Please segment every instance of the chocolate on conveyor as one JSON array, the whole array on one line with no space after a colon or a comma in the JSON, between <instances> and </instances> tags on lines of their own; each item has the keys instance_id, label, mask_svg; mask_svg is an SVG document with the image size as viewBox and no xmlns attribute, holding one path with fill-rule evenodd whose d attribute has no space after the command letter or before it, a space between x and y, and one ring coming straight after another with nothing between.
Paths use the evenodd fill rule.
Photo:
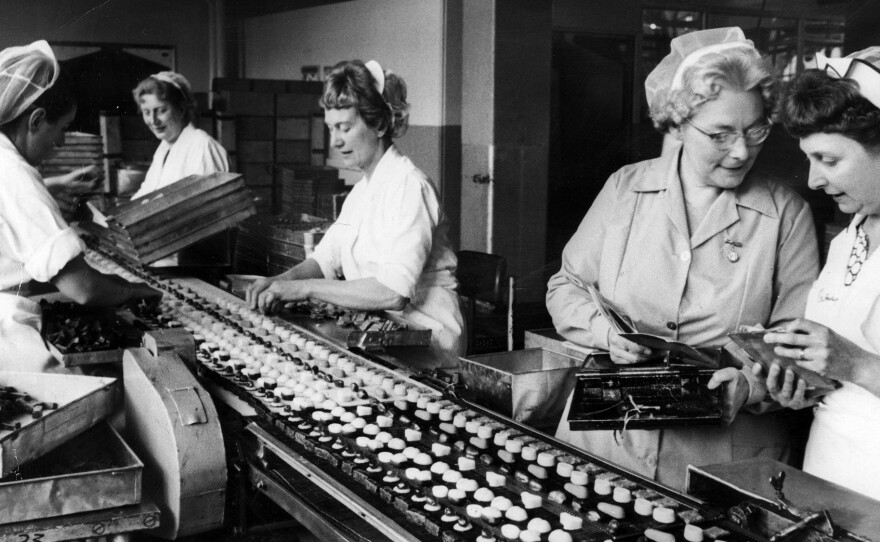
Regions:
<instances>
[{"instance_id":1,"label":"chocolate on conveyor","mask_svg":"<svg viewBox=\"0 0 880 542\"><path fill-rule=\"evenodd\" d=\"M583 519L579 516L574 515L567 512L562 512L559 517L559 521L563 528L568 531L572 531L581 529L583 525Z\"/></svg>"},{"instance_id":2,"label":"chocolate on conveyor","mask_svg":"<svg viewBox=\"0 0 880 542\"><path fill-rule=\"evenodd\" d=\"M707 522L696 510L641 486L639 481L614 473L582 456L555 448L551 442L449 399L384 367L377 366L283 320L253 312L228 296L211 294L202 298L173 284L174 300L161 306L161 321L176 321L201 338L196 353L211 377L242 390L239 394L252 403L257 399L246 390L259 382L261 415L273 416L276 422L287 424L288 435L306 435L310 442L356 466L386 492L429 520L446 541L539 540L543 542L567 542L585 537L581 530L599 528L613 532L619 524L636 537L647 526L669 531L685 542L714 539L711 530L681 529L680 523ZM216 365L206 361L219 350L230 357Z\"/></svg>"},{"instance_id":3,"label":"chocolate on conveyor","mask_svg":"<svg viewBox=\"0 0 880 542\"><path fill-rule=\"evenodd\" d=\"M549 533L547 540L547 542L572 542L573 540L572 535L564 530L557 529Z\"/></svg>"},{"instance_id":4,"label":"chocolate on conveyor","mask_svg":"<svg viewBox=\"0 0 880 542\"><path fill-rule=\"evenodd\" d=\"M520 534L521 530L517 525L508 523L501 526L501 533L505 541L518 541Z\"/></svg>"}]
</instances>

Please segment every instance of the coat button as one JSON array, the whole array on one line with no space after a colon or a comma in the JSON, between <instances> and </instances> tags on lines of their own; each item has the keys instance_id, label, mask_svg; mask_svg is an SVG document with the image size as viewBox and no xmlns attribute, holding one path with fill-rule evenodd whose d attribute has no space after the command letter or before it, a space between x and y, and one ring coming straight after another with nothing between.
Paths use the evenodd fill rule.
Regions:
<instances>
[{"instance_id":1,"label":"coat button","mask_svg":"<svg viewBox=\"0 0 880 542\"><path fill-rule=\"evenodd\" d=\"M677 324L673 321L668 321L666 324L667 328L674 331L675 330L677 329Z\"/></svg>"},{"instance_id":2,"label":"coat button","mask_svg":"<svg viewBox=\"0 0 880 542\"><path fill-rule=\"evenodd\" d=\"M691 253L689 252L684 252L679 255L681 261L686 263L690 261L691 259Z\"/></svg>"}]
</instances>

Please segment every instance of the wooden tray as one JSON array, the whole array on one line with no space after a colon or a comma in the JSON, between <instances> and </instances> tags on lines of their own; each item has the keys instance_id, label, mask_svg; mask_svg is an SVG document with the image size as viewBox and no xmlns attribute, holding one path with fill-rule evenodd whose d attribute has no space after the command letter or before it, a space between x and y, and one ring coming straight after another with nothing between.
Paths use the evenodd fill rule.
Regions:
<instances>
[{"instance_id":1,"label":"wooden tray","mask_svg":"<svg viewBox=\"0 0 880 542\"><path fill-rule=\"evenodd\" d=\"M74 375L0 371L0 386L16 388L20 392L27 393L37 401L58 403L58 409L44 411L43 416L36 419L27 414L18 415L14 421L21 423L21 428L13 431L0 429L0 478L16 471L23 464L46 453L89 428L112 413L118 401L117 379Z\"/></svg>"}]
</instances>

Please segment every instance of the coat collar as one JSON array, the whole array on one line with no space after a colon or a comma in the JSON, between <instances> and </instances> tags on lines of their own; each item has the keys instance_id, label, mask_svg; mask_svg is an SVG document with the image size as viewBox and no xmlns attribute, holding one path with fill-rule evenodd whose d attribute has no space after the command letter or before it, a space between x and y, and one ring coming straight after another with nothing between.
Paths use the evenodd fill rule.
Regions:
<instances>
[{"instance_id":1,"label":"coat collar","mask_svg":"<svg viewBox=\"0 0 880 542\"><path fill-rule=\"evenodd\" d=\"M399 166L399 162L403 155L399 151L393 143L386 151L380 159L372 175L368 180L366 176L363 176L361 182L364 182L364 184L375 185L381 184L383 179L394 179L393 173Z\"/></svg>"},{"instance_id":2,"label":"coat collar","mask_svg":"<svg viewBox=\"0 0 880 542\"><path fill-rule=\"evenodd\" d=\"M654 161L650 167L647 175L643 175L630 186L634 192L656 192L669 190L673 183L678 183L677 192L681 192L678 168L682 147L680 142L675 142L670 149ZM733 206L730 210L735 211L735 206L741 206L755 211L772 218L778 218L778 212L771 191L764 180L755 176L752 172L740 186L732 192L733 197L729 201L728 205Z\"/></svg>"}]
</instances>

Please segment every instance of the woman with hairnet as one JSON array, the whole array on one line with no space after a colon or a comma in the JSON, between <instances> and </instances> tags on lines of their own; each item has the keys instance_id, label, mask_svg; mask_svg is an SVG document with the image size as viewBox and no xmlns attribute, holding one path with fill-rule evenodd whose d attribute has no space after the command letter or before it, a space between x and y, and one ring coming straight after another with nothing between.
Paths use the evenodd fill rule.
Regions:
<instances>
[{"instance_id":1,"label":"woman with hairnet","mask_svg":"<svg viewBox=\"0 0 880 542\"><path fill-rule=\"evenodd\" d=\"M195 102L188 80L180 74L172 71L163 71L150 76L141 81L133 91L133 95L146 125L160 141L144 181L132 199L140 198L191 175L202 175L229 171L227 154L224 148L208 134L192 125L195 115Z\"/></svg>"},{"instance_id":2,"label":"woman with hairnet","mask_svg":"<svg viewBox=\"0 0 880 542\"><path fill-rule=\"evenodd\" d=\"M767 373L767 388L776 401L793 409L816 405L804 460L804 471L879 500L880 496L880 374L880 254L877 249L880 238L880 96L880 47L874 46L839 59L816 54L819 70L807 70L791 81L782 107L782 119L788 132L797 138L810 163L808 183L812 190L822 190L833 198L842 214L853 215L850 225L832 240L823 270L810 291L804 317L763 336L765 342L775 344L775 354L840 382L840 387L817 400L805 398L806 383L791 371L774 364Z\"/></svg>"},{"instance_id":3,"label":"woman with hairnet","mask_svg":"<svg viewBox=\"0 0 880 542\"><path fill-rule=\"evenodd\" d=\"M811 213L805 202L789 188L750 172L775 117L778 87L758 52L738 28L721 28L687 34L672 40L672 51L646 79L647 96L654 125L672 142L658 158L626 166L611 176L563 252L561 270L548 281L547 306L559 333L575 343L608 351L615 364L632 364L651 358L654 351L620 337L600 314L587 290L590 284L631 318L638 330L701 347L722 347L741 325L774 326L802 315L808 290L818 270L817 241ZM705 465L758 456L787 459L790 428L779 412L758 416L742 411L729 425L624 431L617 439L611 431L569 431L567 419L570 398L556 437L668 485L682 489L688 464ZM767 392L748 372L724 368L713 377L709 387L725 386L726 421L743 405L760 404Z\"/></svg>"},{"instance_id":4,"label":"woman with hairnet","mask_svg":"<svg viewBox=\"0 0 880 542\"><path fill-rule=\"evenodd\" d=\"M162 296L159 292L143 284L130 283L115 276L105 275L91 268L83 258L84 244L62 218L58 206L49 194L36 167L63 139L65 129L74 118L76 104L69 81L62 73L51 49L44 40L27 46L13 47L0 51L0 370L40 371L51 369L54 362L39 333L41 319L39 305L26 297L30 281L50 282L75 302L93 305L114 305L140 298Z\"/></svg>"}]
</instances>

